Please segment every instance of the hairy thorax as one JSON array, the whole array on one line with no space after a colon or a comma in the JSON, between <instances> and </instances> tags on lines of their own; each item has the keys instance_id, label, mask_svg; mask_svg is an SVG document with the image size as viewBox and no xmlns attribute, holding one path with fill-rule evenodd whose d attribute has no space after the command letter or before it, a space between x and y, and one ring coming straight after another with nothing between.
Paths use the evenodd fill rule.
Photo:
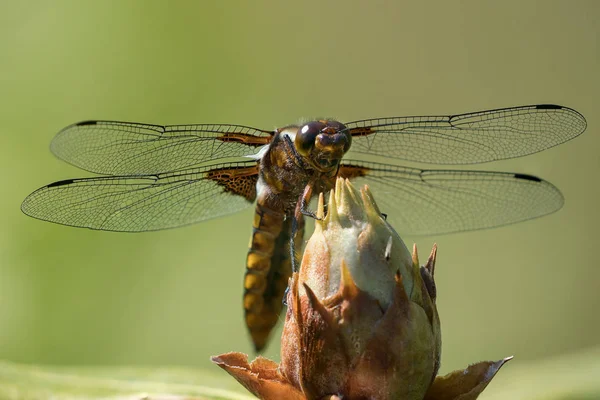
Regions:
<instances>
[{"instance_id":1,"label":"hairy thorax","mask_svg":"<svg viewBox=\"0 0 600 400\"><path fill-rule=\"evenodd\" d=\"M285 140L283 135L279 133L273 140L272 144L261 159L259 178L257 188L257 201L274 211L289 214L295 207L308 184L313 185L313 193L318 193L333 188L334 180L338 168L326 172L322 172L312 168L305 158L298 155L292 147Z\"/></svg>"}]
</instances>

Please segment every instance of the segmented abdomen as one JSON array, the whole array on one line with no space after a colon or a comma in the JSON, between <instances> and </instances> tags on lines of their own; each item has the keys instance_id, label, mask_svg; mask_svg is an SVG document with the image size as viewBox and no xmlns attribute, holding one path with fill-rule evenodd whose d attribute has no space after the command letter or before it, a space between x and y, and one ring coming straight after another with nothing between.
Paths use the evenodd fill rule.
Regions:
<instances>
[{"instance_id":1,"label":"segmented abdomen","mask_svg":"<svg viewBox=\"0 0 600 400\"><path fill-rule=\"evenodd\" d=\"M291 258L289 244L290 238L292 217L286 218L285 214L271 210L257 203L253 224L253 231L247 257L243 299L246 323L257 351L262 350L266 344L270 333L276 324L283 307L282 300L292 272L291 267ZM295 240L295 248L297 252L301 250L304 228L304 222L302 218L298 222L298 228Z\"/></svg>"}]
</instances>

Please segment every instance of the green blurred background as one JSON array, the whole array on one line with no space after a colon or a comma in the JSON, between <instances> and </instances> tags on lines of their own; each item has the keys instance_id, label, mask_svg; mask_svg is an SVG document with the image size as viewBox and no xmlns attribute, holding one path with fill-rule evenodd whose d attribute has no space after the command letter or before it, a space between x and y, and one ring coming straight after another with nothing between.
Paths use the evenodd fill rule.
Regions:
<instances>
[{"instance_id":1,"label":"green blurred background","mask_svg":"<svg viewBox=\"0 0 600 400\"><path fill-rule=\"evenodd\" d=\"M55 159L47 148L51 139L65 125L84 119L110 119L157 123L235 123L271 129L311 116L334 116L343 121L384 116L456 113L531 103L557 103L575 108L588 118L588 130L583 136L543 153L480 167L539 175L557 185L567 198L564 209L549 217L495 230L417 239L424 256L435 241L439 246L437 277L443 332L443 373L482 359L497 359L514 353L514 364L574 352L600 347L600 269L593 250L598 247L600 147L597 124L600 88L600 1L406 2L322 2L86 1L55 1L1 2L0 7L0 97L2 192L0 203L0 359L26 363L70 365L173 365L209 367L208 355L231 351L252 352L243 322L241 302L243 269L252 220L251 211L176 230L139 234L97 232L44 223L24 216L18 206L31 191L52 181L90 175ZM278 339L269 346L266 356L278 359Z\"/></svg>"}]
</instances>

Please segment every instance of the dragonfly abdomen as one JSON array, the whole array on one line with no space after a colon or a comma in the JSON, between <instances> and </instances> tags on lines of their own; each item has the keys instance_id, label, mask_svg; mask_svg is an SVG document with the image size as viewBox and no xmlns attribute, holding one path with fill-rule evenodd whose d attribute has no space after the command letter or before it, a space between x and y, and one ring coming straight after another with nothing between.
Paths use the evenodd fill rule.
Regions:
<instances>
[{"instance_id":1,"label":"dragonfly abdomen","mask_svg":"<svg viewBox=\"0 0 600 400\"><path fill-rule=\"evenodd\" d=\"M246 323L257 351L263 349L266 344L271 331L275 327L283 307L282 300L292 271L289 244L291 232L291 218L286 219L286 215L257 203L253 224L253 230L247 257L243 300ZM298 222L298 229L295 240L296 249L301 247L304 229L304 220Z\"/></svg>"}]
</instances>

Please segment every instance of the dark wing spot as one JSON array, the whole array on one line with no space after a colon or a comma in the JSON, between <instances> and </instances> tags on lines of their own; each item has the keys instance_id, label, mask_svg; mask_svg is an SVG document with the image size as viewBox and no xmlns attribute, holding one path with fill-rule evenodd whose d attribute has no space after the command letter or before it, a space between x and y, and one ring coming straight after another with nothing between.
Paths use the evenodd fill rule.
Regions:
<instances>
[{"instance_id":1,"label":"dark wing spot","mask_svg":"<svg viewBox=\"0 0 600 400\"><path fill-rule=\"evenodd\" d=\"M518 174L518 173L513 176L517 179L529 180L531 181L539 182L543 181L539 178L531 175L523 174Z\"/></svg>"},{"instance_id":2,"label":"dark wing spot","mask_svg":"<svg viewBox=\"0 0 600 400\"><path fill-rule=\"evenodd\" d=\"M76 126L94 125L95 125L99 122L98 121L90 120L86 121L82 121L77 123Z\"/></svg>"},{"instance_id":3,"label":"dark wing spot","mask_svg":"<svg viewBox=\"0 0 600 400\"><path fill-rule=\"evenodd\" d=\"M563 107L558 105L550 104L538 104L540 105L536 105L536 109L562 109Z\"/></svg>"},{"instance_id":4,"label":"dark wing spot","mask_svg":"<svg viewBox=\"0 0 600 400\"><path fill-rule=\"evenodd\" d=\"M65 185L70 184L74 182L74 179L68 179L66 180L65 180L54 182L48 185L47 184L47 188L55 187Z\"/></svg>"}]
</instances>

